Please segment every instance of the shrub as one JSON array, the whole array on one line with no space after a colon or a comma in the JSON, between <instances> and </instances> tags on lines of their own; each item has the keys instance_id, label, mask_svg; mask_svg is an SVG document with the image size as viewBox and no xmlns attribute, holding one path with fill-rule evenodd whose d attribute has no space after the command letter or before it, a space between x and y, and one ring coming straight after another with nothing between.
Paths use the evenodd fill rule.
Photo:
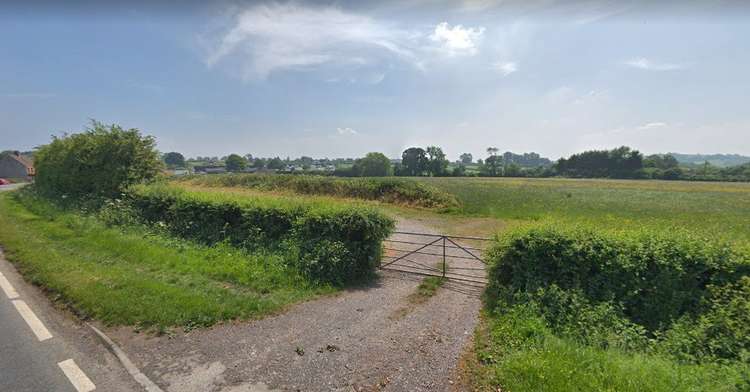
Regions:
<instances>
[{"instance_id":1,"label":"shrub","mask_svg":"<svg viewBox=\"0 0 750 392\"><path fill-rule=\"evenodd\" d=\"M391 219L372 209L358 206L328 206L311 203L281 201L270 198L248 198L240 199L209 192L190 192L166 185L136 186L127 193L135 210L147 222L163 225L174 234L209 244L224 242L247 248L264 247L285 247L289 253L289 258L309 279L339 285L353 282L371 276L380 260L382 240L388 236L395 225Z\"/></svg>"},{"instance_id":2,"label":"shrub","mask_svg":"<svg viewBox=\"0 0 750 392\"><path fill-rule=\"evenodd\" d=\"M660 233L645 231L630 234L596 233L592 231L546 226L516 232L509 235L489 255L494 264L491 273L490 299L496 298L501 290L516 292L534 292L554 284L563 290L578 291L594 303L611 301L622 306L622 312L628 319L653 331L663 330L683 315L695 312L708 293L709 285L722 285L735 281L750 270L747 257L720 243L715 243L680 232Z\"/></svg>"},{"instance_id":3,"label":"shrub","mask_svg":"<svg viewBox=\"0 0 750 392\"><path fill-rule=\"evenodd\" d=\"M454 207L458 204L455 197L426 184L412 180L389 178L342 178L307 175L278 175L230 174L212 176L190 177L185 180L200 185L233 187L237 186L269 191L290 191L301 194L326 195L371 200L377 200L390 203L436 208Z\"/></svg>"},{"instance_id":4,"label":"shrub","mask_svg":"<svg viewBox=\"0 0 750 392\"><path fill-rule=\"evenodd\" d=\"M50 144L40 147L35 155L36 185L42 192L49 196L68 196L75 199L90 198L115 197L127 186L153 178L158 174L161 164L158 153L155 149L155 140L149 136L142 136L137 129L125 130L116 125L105 126L104 124L94 121L91 128L82 133L55 137Z\"/></svg>"}]
</instances>

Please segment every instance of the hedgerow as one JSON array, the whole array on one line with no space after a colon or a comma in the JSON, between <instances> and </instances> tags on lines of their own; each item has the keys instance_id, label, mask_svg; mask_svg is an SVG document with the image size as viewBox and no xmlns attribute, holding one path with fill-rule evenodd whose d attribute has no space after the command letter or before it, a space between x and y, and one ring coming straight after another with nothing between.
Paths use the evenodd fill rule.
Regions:
<instances>
[{"instance_id":1,"label":"hedgerow","mask_svg":"<svg viewBox=\"0 0 750 392\"><path fill-rule=\"evenodd\" d=\"M190 177L184 180L199 185L233 187L244 187L268 191L289 191L302 194L319 195L325 195L370 200L376 200L390 203L431 208L447 208L457 206L458 202L453 196L421 182L406 179L384 178L342 178L308 175L266 175L244 174L229 174L227 175L218 175Z\"/></svg>"},{"instance_id":2,"label":"hedgerow","mask_svg":"<svg viewBox=\"0 0 750 392\"><path fill-rule=\"evenodd\" d=\"M490 334L487 341L478 347L478 358L495 373L490 383L502 385L503 389L600 390L748 390L750 386L750 255L724 243L674 230L667 233L648 230L624 232L594 231L579 227L543 225L518 229L504 235L486 257L491 264L487 298Z\"/></svg>"},{"instance_id":3,"label":"hedgerow","mask_svg":"<svg viewBox=\"0 0 750 392\"><path fill-rule=\"evenodd\" d=\"M372 275L380 260L382 240L386 238L394 227L393 220L373 209L360 206L327 206L319 203L295 202L276 200L270 197L240 198L217 193L189 191L161 184L146 186L142 185L130 188L127 197L135 212L146 222L163 226L175 235L209 244L227 242L235 246L247 248L268 247L284 249L289 253L289 258L302 273L312 280L340 285L354 282Z\"/></svg>"}]
</instances>

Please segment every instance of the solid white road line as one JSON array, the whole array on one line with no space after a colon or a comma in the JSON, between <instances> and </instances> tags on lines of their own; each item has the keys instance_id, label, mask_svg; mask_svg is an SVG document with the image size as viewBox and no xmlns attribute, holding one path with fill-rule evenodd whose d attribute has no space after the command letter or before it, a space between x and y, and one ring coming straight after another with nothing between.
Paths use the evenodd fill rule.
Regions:
<instances>
[{"instance_id":1,"label":"solid white road line","mask_svg":"<svg viewBox=\"0 0 750 392\"><path fill-rule=\"evenodd\" d=\"M23 300L13 300L12 302L18 311L37 337L39 341L43 341L52 338L51 334L44 325L41 321L33 312Z\"/></svg>"},{"instance_id":2,"label":"solid white road line","mask_svg":"<svg viewBox=\"0 0 750 392\"><path fill-rule=\"evenodd\" d=\"M15 299L19 297L19 295L11 284L0 271L0 287L5 293L9 299Z\"/></svg>"},{"instance_id":3,"label":"solid white road line","mask_svg":"<svg viewBox=\"0 0 750 392\"><path fill-rule=\"evenodd\" d=\"M94 384L78 366L72 358L58 363L58 365L78 392L87 392L95 390L97 388Z\"/></svg>"}]
</instances>

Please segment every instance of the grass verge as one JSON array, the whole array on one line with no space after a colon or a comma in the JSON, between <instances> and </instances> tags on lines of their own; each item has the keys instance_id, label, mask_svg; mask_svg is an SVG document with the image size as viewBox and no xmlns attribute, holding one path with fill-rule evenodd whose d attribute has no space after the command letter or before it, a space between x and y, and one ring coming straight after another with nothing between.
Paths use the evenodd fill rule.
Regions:
<instances>
[{"instance_id":1,"label":"grass verge","mask_svg":"<svg viewBox=\"0 0 750 392\"><path fill-rule=\"evenodd\" d=\"M96 219L57 209L42 199L20 199L17 193L0 194L0 241L9 260L13 261L28 280L52 293L52 297L66 304L82 318L94 318L110 325L129 325L161 329L172 326L191 328L210 325L223 320L255 318L278 311L289 304L334 291L331 287L310 284L278 254L261 251L251 253L221 244L209 247L151 232L140 226L108 227Z\"/></svg>"}]
</instances>

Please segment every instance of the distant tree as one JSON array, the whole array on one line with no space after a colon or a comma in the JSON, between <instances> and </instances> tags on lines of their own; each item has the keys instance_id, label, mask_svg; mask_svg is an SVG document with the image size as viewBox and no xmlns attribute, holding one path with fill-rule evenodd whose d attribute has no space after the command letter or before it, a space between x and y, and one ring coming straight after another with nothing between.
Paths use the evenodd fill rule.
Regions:
<instances>
[{"instance_id":1,"label":"distant tree","mask_svg":"<svg viewBox=\"0 0 750 392\"><path fill-rule=\"evenodd\" d=\"M422 176L427 169L427 156L424 149L417 147L412 147L405 150L402 154L402 167L403 175L412 176Z\"/></svg>"},{"instance_id":2,"label":"distant tree","mask_svg":"<svg viewBox=\"0 0 750 392\"><path fill-rule=\"evenodd\" d=\"M427 171L433 176L442 176L446 174L448 163L446 156L440 147L434 146L427 146L426 152L428 156L427 161Z\"/></svg>"},{"instance_id":3,"label":"distant tree","mask_svg":"<svg viewBox=\"0 0 750 392\"><path fill-rule=\"evenodd\" d=\"M249 154L244 155L244 158L248 161L246 162L252 163L254 160L254 158L252 154L248 153Z\"/></svg>"},{"instance_id":4,"label":"distant tree","mask_svg":"<svg viewBox=\"0 0 750 392\"><path fill-rule=\"evenodd\" d=\"M577 154L572 155L568 158L562 158L557 162L556 167L557 172L561 175L572 177L605 178L637 178L643 176L643 155L638 151L624 146L611 150L599 150L587 151Z\"/></svg>"},{"instance_id":5,"label":"distant tree","mask_svg":"<svg viewBox=\"0 0 750 392\"><path fill-rule=\"evenodd\" d=\"M471 153L464 153L460 155L460 160L462 164L467 165L472 163L473 161L473 157Z\"/></svg>"},{"instance_id":6,"label":"distant tree","mask_svg":"<svg viewBox=\"0 0 750 392\"><path fill-rule=\"evenodd\" d=\"M466 172L466 168L467 167L462 164L461 164L454 167L451 173L452 176L456 177L460 177L465 176Z\"/></svg>"},{"instance_id":7,"label":"distant tree","mask_svg":"<svg viewBox=\"0 0 750 392\"><path fill-rule=\"evenodd\" d=\"M168 167L172 168L181 167L179 168L185 167L185 159L183 155L177 152L169 152L164 155L163 159L165 163Z\"/></svg>"},{"instance_id":8,"label":"distant tree","mask_svg":"<svg viewBox=\"0 0 750 392\"><path fill-rule=\"evenodd\" d=\"M488 155L491 156L496 156L499 150L497 147L488 147L486 150Z\"/></svg>"},{"instance_id":9,"label":"distant tree","mask_svg":"<svg viewBox=\"0 0 750 392\"><path fill-rule=\"evenodd\" d=\"M389 176L393 174L393 171L390 160L384 154L377 152L370 152L364 157L356 160L353 166L352 170L357 176L372 177L378 177Z\"/></svg>"},{"instance_id":10,"label":"distant tree","mask_svg":"<svg viewBox=\"0 0 750 392\"><path fill-rule=\"evenodd\" d=\"M225 158L226 166L227 171L233 172L237 172L242 171L247 167L247 160L243 157L239 155L235 154L231 154Z\"/></svg>"},{"instance_id":11,"label":"distant tree","mask_svg":"<svg viewBox=\"0 0 750 392\"><path fill-rule=\"evenodd\" d=\"M510 162L512 163L506 163L504 166L503 171L503 175L507 177L519 177L523 176L523 172L521 168L518 164L514 163Z\"/></svg>"},{"instance_id":12,"label":"distant tree","mask_svg":"<svg viewBox=\"0 0 750 392\"><path fill-rule=\"evenodd\" d=\"M495 155L491 155L485 159L484 164L482 167L485 175L492 176L498 176L502 175L502 157Z\"/></svg>"},{"instance_id":13,"label":"distant tree","mask_svg":"<svg viewBox=\"0 0 750 392\"><path fill-rule=\"evenodd\" d=\"M269 160L268 161L266 165L267 169L277 170L282 169L286 166L285 165L284 161L280 158L276 157Z\"/></svg>"},{"instance_id":14,"label":"distant tree","mask_svg":"<svg viewBox=\"0 0 750 392\"><path fill-rule=\"evenodd\" d=\"M262 158L256 158L252 161L251 166L252 167L258 169L264 168L265 164L265 160Z\"/></svg>"}]
</instances>

